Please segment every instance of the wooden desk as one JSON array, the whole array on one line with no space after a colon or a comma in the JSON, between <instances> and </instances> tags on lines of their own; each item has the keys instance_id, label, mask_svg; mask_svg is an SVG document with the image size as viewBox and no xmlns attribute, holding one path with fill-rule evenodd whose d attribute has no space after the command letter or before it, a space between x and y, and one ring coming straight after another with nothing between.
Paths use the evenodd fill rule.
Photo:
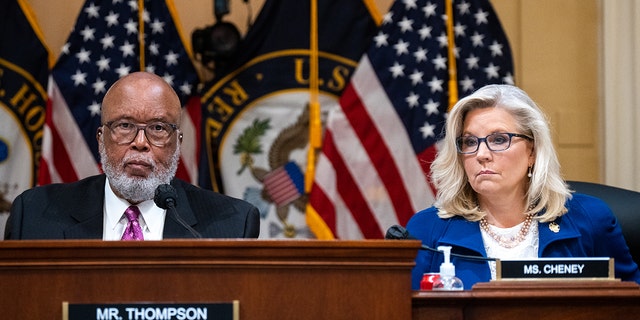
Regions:
<instances>
[{"instance_id":1,"label":"wooden desk","mask_svg":"<svg viewBox=\"0 0 640 320\"><path fill-rule=\"evenodd\" d=\"M62 302L79 303L120 303L153 302L198 303L240 301L240 319L345 319L349 320L462 319L555 319L640 319L640 287L634 283L614 281L560 282L497 282L478 284L473 290L460 292L412 292L410 288L410 273L420 242L375 240L361 241L271 240L173 240L134 242L68 241L0 241L0 319L61 319Z\"/></svg>"},{"instance_id":2,"label":"wooden desk","mask_svg":"<svg viewBox=\"0 0 640 320\"><path fill-rule=\"evenodd\" d=\"M420 242L372 240L366 241L268 240L175 240L133 242L79 241L67 240L63 241L0 241L0 319L62 319L62 302L77 303L127 303L144 302L165 303L228 302L239 299L240 319L381 319L411 319L411 297L410 274Z\"/></svg>"},{"instance_id":3,"label":"wooden desk","mask_svg":"<svg viewBox=\"0 0 640 320\"><path fill-rule=\"evenodd\" d=\"M492 320L561 319L601 319L605 320L622 319L640 319L640 286L633 282L598 280L596 281L512 281L481 283L474 286L472 290L455 292L414 292L412 300L413 308L413 320L466 319Z\"/></svg>"}]
</instances>

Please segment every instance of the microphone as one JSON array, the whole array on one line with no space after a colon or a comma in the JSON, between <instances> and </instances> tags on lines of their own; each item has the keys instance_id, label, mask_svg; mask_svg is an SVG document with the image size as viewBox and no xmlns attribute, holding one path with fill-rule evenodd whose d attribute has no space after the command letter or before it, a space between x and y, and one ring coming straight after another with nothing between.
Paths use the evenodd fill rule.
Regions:
<instances>
[{"instance_id":1,"label":"microphone","mask_svg":"<svg viewBox=\"0 0 640 320\"><path fill-rule=\"evenodd\" d=\"M157 206L163 209L169 210L177 221L192 234L194 238L199 239L203 237L199 233L186 223L178 213L175 207L177 203L177 193L174 187L169 184L162 184L157 187L155 191L154 201Z\"/></svg>"},{"instance_id":2,"label":"microphone","mask_svg":"<svg viewBox=\"0 0 640 320\"><path fill-rule=\"evenodd\" d=\"M408 239L415 240L419 240L411 235L406 228L399 225L393 225L386 231L385 239L398 240L404 240ZM471 260L488 261L496 261L496 258L487 258L479 256L473 256L450 253L450 256L454 256L463 259ZM444 252L427 246L422 244L420 249L435 252L444 253Z\"/></svg>"}]
</instances>

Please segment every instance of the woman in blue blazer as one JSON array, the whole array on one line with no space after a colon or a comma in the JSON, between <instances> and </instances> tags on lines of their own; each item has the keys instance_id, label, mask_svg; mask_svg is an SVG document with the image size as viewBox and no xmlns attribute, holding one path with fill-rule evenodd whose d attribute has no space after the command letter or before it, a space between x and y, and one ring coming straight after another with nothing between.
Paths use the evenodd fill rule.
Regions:
<instances>
[{"instance_id":1,"label":"woman in blue blazer","mask_svg":"<svg viewBox=\"0 0 640 320\"><path fill-rule=\"evenodd\" d=\"M447 119L446 136L431 167L431 179L438 192L435 205L414 215L407 224L408 232L429 247L451 246L453 253L505 259L527 259L539 257L613 257L615 262L615 276L625 281L640 282L640 272L630 253L616 219L606 204L599 199L587 195L572 193L562 178L548 123L544 114L525 92L516 87L508 85L489 85L462 99L453 107ZM470 289L475 283L489 281L496 278L495 262L461 259L454 256L452 261L456 267L456 274L463 282L465 289ZM443 259L443 254L420 250L412 274L412 288L418 289L423 273L438 272Z\"/></svg>"}]
</instances>

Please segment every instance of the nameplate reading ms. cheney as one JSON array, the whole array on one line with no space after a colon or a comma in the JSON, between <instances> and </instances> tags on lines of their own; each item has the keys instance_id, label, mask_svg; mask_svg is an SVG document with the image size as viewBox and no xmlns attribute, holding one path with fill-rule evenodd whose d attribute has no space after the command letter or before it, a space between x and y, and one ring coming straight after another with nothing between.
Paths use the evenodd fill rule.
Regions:
<instances>
[{"instance_id":1,"label":"nameplate reading ms. cheney","mask_svg":"<svg viewBox=\"0 0 640 320\"><path fill-rule=\"evenodd\" d=\"M233 302L213 303L115 303L101 304L72 304L67 302L63 302L63 320L171 320L239 320L239 301L235 300Z\"/></svg>"},{"instance_id":2,"label":"nameplate reading ms. cheney","mask_svg":"<svg viewBox=\"0 0 640 320\"><path fill-rule=\"evenodd\" d=\"M614 279L614 266L612 258L601 257L603 258L547 258L520 260L501 260L497 261L497 280L517 280L521 279L525 280L538 279L604 279L609 280Z\"/></svg>"}]
</instances>

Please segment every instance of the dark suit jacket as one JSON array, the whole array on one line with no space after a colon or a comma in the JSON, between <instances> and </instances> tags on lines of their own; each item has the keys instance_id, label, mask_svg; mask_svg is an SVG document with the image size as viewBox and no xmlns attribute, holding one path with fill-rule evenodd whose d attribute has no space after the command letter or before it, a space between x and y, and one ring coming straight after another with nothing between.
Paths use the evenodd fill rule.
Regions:
<instances>
[{"instance_id":1,"label":"dark suit jacket","mask_svg":"<svg viewBox=\"0 0 640 320\"><path fill-rule=\"evenodd\" d=\"M5 230L5 239L102 239L103 227L104 187L107 176L103 174L67 184L54 184L38 187L25 191L14 200ZM197 187L175 178L171 183L177 192L176 210L183 220L205 238L258 238L260 218L258 210L247 202ZM164 225L163 238L193 238L192 234L176 220L168 209Z\"/></svg>"}]
</instances>

